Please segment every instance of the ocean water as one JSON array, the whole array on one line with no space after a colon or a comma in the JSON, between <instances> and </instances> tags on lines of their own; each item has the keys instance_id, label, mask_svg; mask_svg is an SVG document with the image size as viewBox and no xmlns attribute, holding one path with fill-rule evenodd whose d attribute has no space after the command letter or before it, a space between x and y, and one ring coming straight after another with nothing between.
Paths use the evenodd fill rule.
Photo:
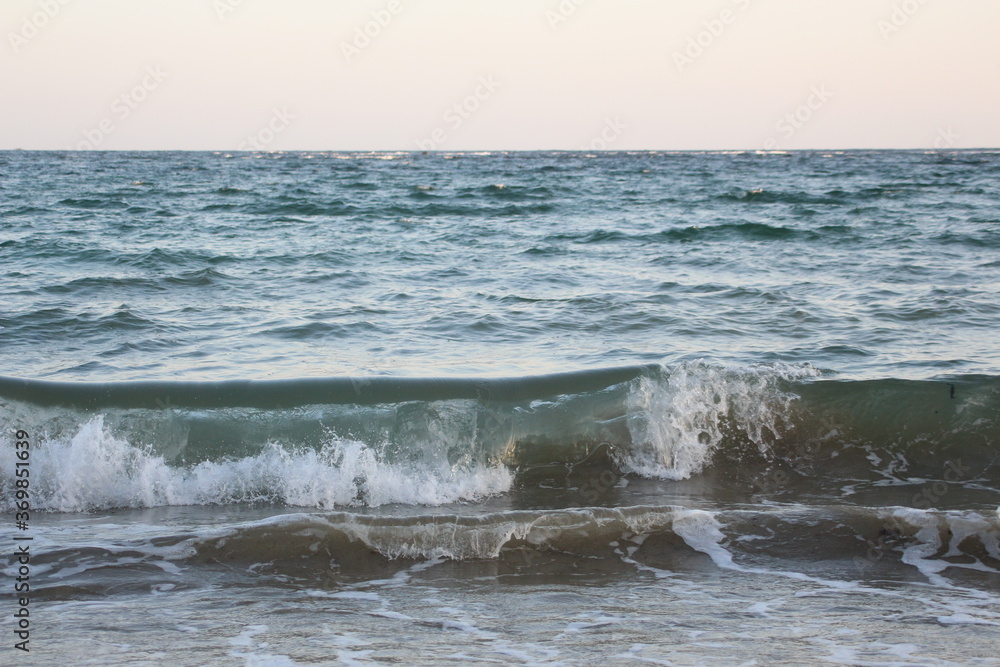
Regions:
<instances>
[{"instance_id":1,"label":"ocean water","mask_svg":"<svg viewBox=\"0 0 1000 667\"><path fill-rule=\"evenodd\" d=\"M1000 151L518 153L127 153L0 152L0 538L1 664L22 665L630 665L1000 665Z\"/></svg>"}]
</instances>

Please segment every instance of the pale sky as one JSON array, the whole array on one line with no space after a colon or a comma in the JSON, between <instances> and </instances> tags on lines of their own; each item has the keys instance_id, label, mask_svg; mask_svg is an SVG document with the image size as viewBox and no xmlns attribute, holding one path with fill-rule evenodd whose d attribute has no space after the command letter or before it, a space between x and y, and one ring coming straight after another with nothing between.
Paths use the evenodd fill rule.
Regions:
<instances>
[{"instance_id":1,"label":"pale sky","mask_svg":"<svg viewBox=\"0 0 1000 667\"><path fill-rule=\"evenodd\" d=\"M1000 2L995 0L263 0L0 0L0 149L7 149L380 150L520 150L533 149L686 150L835 148L969 148L1000 147Z\"/></svg>"}]
</instances>

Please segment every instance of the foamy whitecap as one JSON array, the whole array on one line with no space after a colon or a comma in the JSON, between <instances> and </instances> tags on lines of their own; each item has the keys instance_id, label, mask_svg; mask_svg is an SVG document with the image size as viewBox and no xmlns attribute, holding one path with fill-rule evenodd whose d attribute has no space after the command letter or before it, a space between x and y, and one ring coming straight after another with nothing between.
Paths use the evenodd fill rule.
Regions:
<instances>
[{"instance_id":1,"label":"foamy whitecap","mask_svg":"<svg viewBox=\"0 0 1000 667\"><path fill-rule=\"evenodd\" d=\"M100 415L83 424L72 437L46 441L32 453L33 507L40 509L68 512L121 507L141 507L248 502L281 502L295 506L326 508L341 506L401 504L434 505L477 499L507 491L512 485L513 475L506 467L473 462L466 465L450 465L445 454L404 463L384 461L374 449L356 441L333 439L318 451L310 449L295 450L274 442L254 456L203 462L195 466L181 467L167 464L163 457L111 434ZM6 458L13 457L11 448L3 448ZM13 462L5 462L3 470L13 470ZM5 478L4 487L12 482Z\"/></svg>"},{"instance_id":2,"label":"foamy whitecap","mask_svg":"<svg viewBox=\"0 0 1000 667\"><path fill-rule=\"evenodd\" d=\"M628 398L628 424L632 442L622 462L626 470L646 477L679 480L699 473L707 466L729 427L736 427L763 452L769 447L769 440L779 436L790 415L791 404L798 397L780 389L779 382L818 376L819 372L811 366L755 366L728 368L699 363L677 365L666 378L641 378Z\"/></svg>"}]
</instances>

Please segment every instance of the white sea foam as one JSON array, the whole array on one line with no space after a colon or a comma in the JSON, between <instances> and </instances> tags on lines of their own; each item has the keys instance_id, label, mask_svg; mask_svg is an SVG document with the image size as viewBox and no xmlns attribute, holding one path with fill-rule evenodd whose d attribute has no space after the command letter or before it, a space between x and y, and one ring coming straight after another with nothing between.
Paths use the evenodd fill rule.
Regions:
<instances>
[{"instance_id":1,"label":"white sea foam","mask_svg":"<svg viewBox=\"0 0 1000 667\"><path fill-rule=\"evenodd\" d=\"M982 545L991 560L1000 560L1000 525L975 512L939 512L931 510L904 508L897 508L883 514L888 519L915 527L914 542L903 549L901 561L918 569L933 584L948 587L953 585L941 574L949 568L977 570L992 573L997 571L977 558L971 563L966 562L969 556L968 552L960 547L963 542L975 540ZM945 560L957 556L961 560ZM943 539L946 535L947 544Z\"/></svg>"},{"instance_id":2,"label":"white sea foam","mask_svg":"<svg viewBox=\"0 0 1000 667\"><path fill-rule=\"evenodd\" d=\"M718 567L725 569L739 569L734 565L732 554L722 546L725 536L721 530L721 525L712 513L701 510L682 511L673 521L673 531L679 536L692 548L709 556Z\"/></svg>"},{"instance_id":3,"label":"white sea foam","mask_svg":"<svg viewBox=\"0 0 1000 667\"><path fill-rule=\"evenodd\" d=\"M144 507L266 501L306 507L377 506L392 503L434 505L477 499L509 490L514 476L506 467L480 464L450 465L444 452L437 456L423 452L422 460L388 463L373 449L357 441L332 439L319 451L309 449L293 450L273 442L254 456L206 462L187 467L169 466L162 457L112 434L100 415L83 424L73 436L45 441L32 451L33 507L40 509L69 512L119 507ZM12 447L0 447L0 456L11 460L0 462L3 486L9 489L13 481L6 472L14 469ZM4 498L13 498L13 493L4 493Z\"/></svg>"},{"instance_id":4,"label":"white sea foam","mask_svg":"<svg viewBox=\"0 0 1000 667\"><path fill-rule=\"evenodd\" d=\"M700 363L678 364L665 379L642 378L628 399L628 423L632 443L622 463L628 471L645 477L678 480L700 473L710 462L714 452L725 436L727 428L736 427L763 452L773 439L779 437L790 414L791 404L797 397L780 389L778 382L816 376L819 372L811 366L746 366L731 369Z\"/></svg>"}]
</instances>

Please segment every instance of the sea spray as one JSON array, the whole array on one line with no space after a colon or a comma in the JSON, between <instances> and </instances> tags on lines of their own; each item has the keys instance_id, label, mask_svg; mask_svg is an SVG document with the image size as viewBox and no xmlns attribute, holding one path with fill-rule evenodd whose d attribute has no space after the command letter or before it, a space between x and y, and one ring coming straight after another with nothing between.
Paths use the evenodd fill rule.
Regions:
<instances>
[{"instance_id":1,"label":"sea spray","mask_svg":"<svg viewBox=\"0 0 1000 667\"><path fill-rule=\"evenodd\" d=\"M699 473L710 463L715 452L726 437L744 439L766 454L772 443L788 429L796 395L782 386L791 381L818 376L819 372L810 366L778 366L720 367L698 362L677 365L661 377L644 377L638 383L628 400L629 429L633 440L623 459L624 470L647 477L680 480Z\"/></svg>"},{"instance_id":2,"label":"sea spray","mask_svg":"<svg viewBox=\"0 0 1000 667\"><path fill-rule=\"evenodd\" d=\"M514 476L504 466L472 462L465 465L451 465L445 455L408 462L386 462L378 451L360 442L338 439L326 443L319 451L268 443L257 455L200 462L192 466L170 465L148 447L137 446L109 432L103 416L96 416L85 422L72 437L47 440L36 452L33 471L37 488L35 504L36 509L64 512L184 505L266 502L317 508L360 505L373 506L394 503L430 505L476 500L509 490ZM12 481L4 475L4 506L10 508L14 494L5 492Z\"/></svg>"}]
</instances>

